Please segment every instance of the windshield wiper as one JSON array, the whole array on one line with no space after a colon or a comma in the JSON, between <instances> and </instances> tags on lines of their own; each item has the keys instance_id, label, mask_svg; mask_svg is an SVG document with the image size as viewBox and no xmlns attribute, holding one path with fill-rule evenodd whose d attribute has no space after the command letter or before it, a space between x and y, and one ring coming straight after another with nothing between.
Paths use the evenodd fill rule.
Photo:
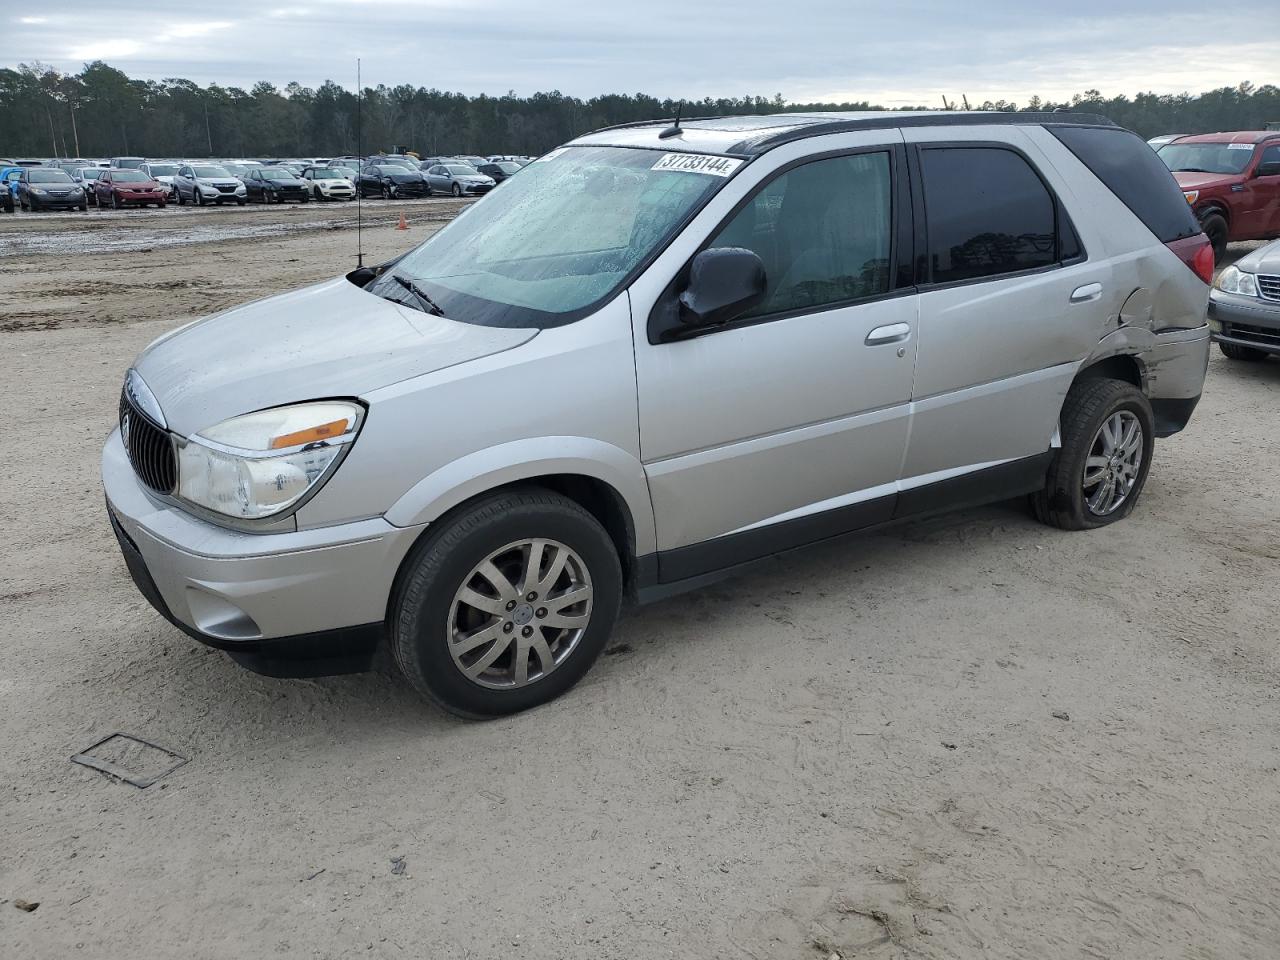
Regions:
<instances>
[{"instance_id":1,"label":"windshield wiper","mask_svg":"<svg viewBox=\"0 0 1280 960\"><path fill-rule=\"evenodd\" d=\"M417 286L414 281L395 274L389 274L390 278L413 295L420 303L424 312L438 316L444 316L443 311L434 300Z\"/></svg>"},{"instance_id":2,"label":"windshield wiper","mask_svg":"<svg viewBox=\"0 0 1280 960\"><path fill-rule=\"evenodd\" d=\"M1209 173L1213 171L1211 171L1200 168L1178 168L1176 172L1196 172Z\"/></svg>"}]
</instances>

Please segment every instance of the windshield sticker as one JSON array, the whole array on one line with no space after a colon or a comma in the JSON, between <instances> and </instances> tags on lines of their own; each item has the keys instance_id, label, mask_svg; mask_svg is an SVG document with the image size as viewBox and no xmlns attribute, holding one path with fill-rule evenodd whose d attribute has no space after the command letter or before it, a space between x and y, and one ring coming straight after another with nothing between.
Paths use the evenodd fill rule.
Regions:
<instances>
[{"instance_id":1,"label":"windshield sticker","mask_svg":"<svg viewBox=\"0 0 1280 960\"><path fill-rule=\"evenodd\" d=\"M744 162L740 159L708 155L671 153L663 155L650 169L657 171L692 172L722 177L730 177Z\"/></svg>"},{"instance_id":2,"label":"windshield sticker","mask_svg":"<svg viewBox=\"0 0 1280 960\"><path fill-rule=\"evenodd\" d=\"M533 162L538 163L552 160L564 153L567 148L557 148L535 159Z\"/></svg>"},{"instance_id":3,"label":"windshield sticker","mask_svg":"<svg viewBox=\"0 0 1280 960\"><path fill-rule=\"evenodd\" d=\"M1254 144L1248 143L1231 143L1226 147L1229 149L1250 150L1254 150Z\"/></svg>"}]
</instances>

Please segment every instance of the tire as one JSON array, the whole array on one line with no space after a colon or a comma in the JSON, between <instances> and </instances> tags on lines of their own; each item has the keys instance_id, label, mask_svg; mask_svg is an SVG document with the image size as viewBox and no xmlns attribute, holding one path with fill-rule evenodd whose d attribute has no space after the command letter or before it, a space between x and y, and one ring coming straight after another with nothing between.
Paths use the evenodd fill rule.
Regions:
<instances>
[{"instance_id":1,"label":"tire","mask_svg":"<svg viewBox=\"0 0 1280 960\"><path fill-rule=\"evenodd\" d=\"M313 193L314 199L318 202L323 199L321 195L318 187L313 187Z\"/></svg>"},{"instance_id":2,"label":"tire","mask_svg":"<svg viewBox=\"0 0 1280 960\"><path fill-rule=\"evenodd\" d=\"M567 691L586 673L607 642L618 614L622 590L622 576L618 553L610 537L594 517L573 501L536 486L497 492L477 501L441 522L415 546L401 571L389 613L389 647L399 670L419 692L451 713L474 719L511 714L550 701ZM546 592L575 589L563 580L585 578L591 589L586 625L576 633L560 626L534 629L538 617L556 617L539 605L536 591L509 601L511 608L496 600L494 613L454 602L459 591L477 575L477 568L488 558L515 542L536 539L558 542L574 555ZM469 667L487 658L494 664L481 672L481 681L469 679L449 649L456 617L481 618L475 631L494 629L494 639L478 645ZM526 670L547 671L522 685L491 686L503 671L515 671L514 651L525 651ZM521 642L526 631L542 640L544 650L560 658L548 669L529 643ZM508 587L527 589L518 564L510 572ZM501 555L519 558L518 551ZM544 564L554 554L543 553Z\"/></svg>"},{"instance_id":3,"label":"tire","mask_svg":"<svg viewBox=\"0 0 1280 960\"><path fill-rule=\"evenodd\" d=\"M1069 390L1060 418L1061 447L1047 473L1044 490L1032 495L1032 505L1037 518L1047 524L1067 530L1093 529L1113 523L1129 515L1140 496L1149 473L1154 445L1154 418L1149 400L1140 390L1127 382L1103 378L1080 381ZM1095 460L1094 471L1100 470L1107 476L1106 458L1098 456L1105 441L1103 426L1115 424L1117 416L1127 423L1136 422L1141 431L1133 450L1140 455L1129 489L1113 508L1102 513L1092 509L1086 495L1086 469L1089 460ZM1095 465L1098 459L1104 460L1104 466ZM1100 485L1092 488L1100 493Z\"/></svg>"},{"instance_id":4,"label":"tire","mask_svg":"<svg viewBox=\"0 0 1280 960\"><path fill-rule=\"evenodd\" d=\"M157 209L165 209L167 205L167 201L163 200L157 203Z\"/></svg>"},{"instance_id":5,"label":"tire","mask_svg":"<svg viewBox=\"0 0 1280 960\"><path fill-rule=\"evenodd\" d=\"M387 200L392 200L392 195L391 188L383 184L381 194L382 199Z\"/></svg>"},{"instance_id":6,"label":"tire","mask_svg":"<svg viewBox=\"0 0 1280 960\"><path fill-rule=\"evenodd\" d=\"M1220 214L1212 213L1205 217L1201 223L1202 229L1209 239L1214 251L1215 264L1221 263L1225 256L1229 232L1226 220Z\"/></svg>"},{"instance_id":7,"label":"tire","mask_svg":"<svg viewBox=\"0 0 1280 960\"><path fill-rule=\"evenodd\" d=\"M79 205L78 210L81 212L87 212L88 208L87 202Z\"/></svg>"},{"instance_id":8,"label":"tire","mask_svg":"<svg viewBox=\"0 0 1280 960\"><path fill-rule=\"evenodd\" d=\"M457 183L452 184L452 194L454 198L461 198L462 194L462 187Z\"/></svg>"},{"instance_id":9,"label":"tire","mask_svg":"<svg viewBox=\"0 0 1280 960\"><path fill-rule=\"evenodd\" d=\"M185 206L186 200L184 195L180 189L177 193L177 202L179 206Z\"/></svg>"},{"instance_id":10,"label":"tire","mask_svg":"<svg viewBox=\"0 0 1280 960\"><path fill-rule=\"evenodd\" d=\"M237 206L244 206L247 201L243 198L237 198L236 202Z\"/></svg>"},{"instance_id":11,"label":"tire","mask_svg":"<svg viewBox=\"0 0 1280 960\"><path fill-rule=\"evenodd\" d=\"M1257 362L1265 360L1268 355L1266 351L1225 342L1219 342L1219 347L1224 356L1232 360L1247 362Z\"/></svg>"},{"instance_id":12,"label":"tire","mask_svg":"<svg viewBox=\"0 0 1280 960\"><path fill-rule=\"evenodd\" d=\"M112 205L113 209L118 210L122 209L122 204L120 200L119 195L113 192L112 195Z\"/></svg>"}]
</instances>

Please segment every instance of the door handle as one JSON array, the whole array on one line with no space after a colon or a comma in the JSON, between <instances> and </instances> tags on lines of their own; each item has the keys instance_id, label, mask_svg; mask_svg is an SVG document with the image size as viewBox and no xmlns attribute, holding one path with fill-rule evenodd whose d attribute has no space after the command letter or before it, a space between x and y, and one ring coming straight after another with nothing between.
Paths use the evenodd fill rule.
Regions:
<instances>
[{"instance_id":1,"label":"door handle","mask_svg":"<svg viewBox=\"0 0 1280 960\"><path fill-rule=\"evenodd\" d=\"M898 323L881 326L874 329L868 334L865 341L866 345L877 345L891 343L903 340L909 336L911 329L910 324L905 322Z\"/></svg>"},{"instance_id":2,"label":"door handle","mask_svg":"<svg viewBox=\"0 0 1280 960\"><path fill-rule=\"evenodd\" d=\"M1102 291L1102 287L1101 283L1096 282L1081 286L1075 289L1070 296L1069 303L1082 303L1094 301L1100 298Z\"/></svg>"}]
</instances>

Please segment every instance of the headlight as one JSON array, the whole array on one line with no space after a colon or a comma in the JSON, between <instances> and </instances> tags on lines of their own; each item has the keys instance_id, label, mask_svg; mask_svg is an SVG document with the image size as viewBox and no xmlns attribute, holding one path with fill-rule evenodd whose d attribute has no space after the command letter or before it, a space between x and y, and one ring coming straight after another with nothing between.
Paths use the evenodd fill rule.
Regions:
<instances>
[{"instance_id":1,"label":"headlight","mask_svg":"<svg viewBox=\"0 0 1280 960\"><path fill-rule=\"evenodd\" d=\"M1213 286L1225 293L1254 297L1259 296L1256 278L1254 274L1242 271L1234 266L1229 266L1222 271Z\"/></svg>"},{"instance_id":2,"label":"headlight","mask_svg":"<svg viewBox=\"0 0 1280 960\"><path fill-rule=\"evenodd\" d=\"M1189 191L1184 191L1184 197L1189 205L1194 205L1194 204L1198 198L1199 192L1195 190L1191 190Z\"/></svg>"},{"instance_id":3,"label":"headlight","mask_svg":"<svg viewBox=\"0 0 1280 960\"><path fill-rule=\"evenodd\" d=\"M44 188L36 187L31 187L31 192L36 194L43 195L47 192Z\"/></svg>"},{"instance_id":4,"label":"headlight","mask_svg":"<svg viewBox=\"0 0 1280 960\"><path fill-rule=\"evenodd\" d=\"M191 436L179 450L179 498L228 517L256 520L278 514L318 488L337 466L349 444L356 438L363 416L363 408L352 402L326 401L275 408L234 418Z\"/></svg>"}]
</instances>

